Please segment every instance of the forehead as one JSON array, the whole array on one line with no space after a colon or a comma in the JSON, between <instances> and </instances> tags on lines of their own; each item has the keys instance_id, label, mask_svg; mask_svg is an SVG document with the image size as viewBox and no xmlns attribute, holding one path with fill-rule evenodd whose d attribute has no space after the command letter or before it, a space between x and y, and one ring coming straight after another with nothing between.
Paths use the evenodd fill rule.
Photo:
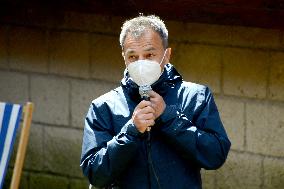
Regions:
<instances>
[{"instance_id":1,"label":"forehead","mask_svg":"<svg viewBox=\"0 0 284 189\"><path fill-rule=\"evenodd\" d=\"M163 49L163 45L162 40L159 34L156 32L152 30L148 29L149 30L145 30L141 35L137 37L138 36L131 35L131 33L128 33L125 39L124 44L124 50L125 52L132 51L130 52L142 51L150 48L159 50Z\"/></svg>"}]
</instances>

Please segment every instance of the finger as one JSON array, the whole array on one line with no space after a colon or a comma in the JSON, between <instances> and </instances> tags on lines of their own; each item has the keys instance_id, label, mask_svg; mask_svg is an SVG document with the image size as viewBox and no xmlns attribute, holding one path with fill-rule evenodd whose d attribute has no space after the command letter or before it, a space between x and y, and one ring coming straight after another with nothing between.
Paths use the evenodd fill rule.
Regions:
<instances>
[{"instance_id":1,"label":"finger","mask_svg":"<svg viewBox=\"0 0 284 189\"><path fill-rule=\"evenodd\" d=\"M150 126L150 127L155 125L155 121L153 120L148 120L148 126Z\"/></svg>"},{"instance_id":2,"label":"finger","mask_svg":"<svg viewBox=\"0 0 284 189\"><path fill-rule=\"evenodd\" d=\"M150 127L154 125L155 123L155 121L153 120L144 120L144 122L146 126L146 127Z\"/></svg>"},{"instance_id":3,"label":"finger","mask_svg":"<svg viewBox=\"0 0 284 189\"><path fill-rule=\"evenodd\" d=\"M155 117L154 113L150 113L146 114L143 114L143 116L141 116L141 119L148 120L154 120L155 118Z\"/></svg>"},{"instance_id":4,"label":"finger","mask_svg":"<svg viewBox=\"0 0 284 189\"><path fill-rule=\"evenodd\" d=\"M151 106L146 106L148 107L145 107L141 109L140 109L139 113L141 114L154 113L155 113L155 109Z\"/></svg>"},{"instance_id":5,"label":"finger","mask_svg":"<svg viewBox=\"0 0 284 189\"><path fill-rule=\"evenodd\" d=\"M137 108L141 109L148 106L151 106L151 102L150 101L143 100L137 105L136 109Z\"/></svg>"},{"instance_id":6,"label":"finger","mask_svg":"<svg viewBox=\"0 0 284 189\"><path fill-rule=\"evenodd\" d=\"M144 114L136 114L135 119L138 121L140 121L143 120L141 121L146 120L155 120L156 116L155 118L155 113L148 113Z\"/></svg>"},{"instance_id":7,"label":"finger","mask_svg":"<svg viewBox=\"0 0 284 189\"><path fill-rule=\"evenodd\" d=\"M150 97L151 98L156 98L160 96L159 94L152 90L148 92L148 94Z\"/></svg>"},{"instance_id":8,"label":"finger","mask_svg":"<svg viewBox=\"0 0 284 189\"><path fill-rule=\"evenodd\" d=\"M136 124L139 125L139 128L144 128L144 129L149 126L153 123L153 120L138 120L137 119Z\"/></svg>"}]
</instances>

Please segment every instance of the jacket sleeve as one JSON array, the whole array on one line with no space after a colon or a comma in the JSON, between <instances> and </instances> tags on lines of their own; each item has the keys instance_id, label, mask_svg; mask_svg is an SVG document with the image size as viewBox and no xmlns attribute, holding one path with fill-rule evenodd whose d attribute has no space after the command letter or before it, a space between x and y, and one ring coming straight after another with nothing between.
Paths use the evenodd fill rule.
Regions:
<instances>
[{"instance_id":1,"label":"jacket sleeve","mask_svg":"<svg viewBox=\"0 0 284 189\"><path fill-rule=\"evenodd\" d=\"M219 116L217 108L212 95L208 88L206 90L206 95L202 109L198 115L196 120L193 124L185 114L177 110L176 106L167 106L164 112L160 117L161 129L166 138L170 145L179 151L181 155L187 160L196 162L201 168L210 169L217 169L224 163L226 159L231 145Z\"/></svg>"},{"instance_id":2,"label":"jacket sleeve","mask_svg":"<svg viewBox=\"0 0 284 189\"><path fill-rule=\"evenodd\" d=\"M88 177L90 183L97 187L105 187L110 185L120 174L126 167L133 157L138 147L137 143L139 132L134 125L130 119L125 125L124 125L119 133L115 137L113 134L110 117L110 113L107 108L102 105L98 106L93 102L90 107L85 120L85 124L83 136L82 151L80 165L82 169L85 176Z\"/></svg>"}]
</instances>

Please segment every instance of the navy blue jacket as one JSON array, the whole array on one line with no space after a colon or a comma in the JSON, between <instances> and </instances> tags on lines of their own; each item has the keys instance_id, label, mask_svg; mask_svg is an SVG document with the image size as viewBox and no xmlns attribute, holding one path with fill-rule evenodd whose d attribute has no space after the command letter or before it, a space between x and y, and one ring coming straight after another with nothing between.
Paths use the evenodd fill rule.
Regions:
<instances>
[{"instance_id":1,"label":"navy blue jacket","mask_svg":"<svg viewBox=\"0 0 284 189\"><path fill-rule=\"evenodd\" d=\"M201 85L183 81L181 76L171 64L167 64L162 75L157 82L152 85L153 90L162 96L167 105L165 110L161 116L156 120L154 125L151 130L151 137L149 141L148 137L148 133L141 134L134 125L131 119L134 109L141 100L138 90L138 86L132 81L127 72L121 82L121 86L107 93L92 101L85 120L85 124L82 148L81 163L81 167L85 176L87 176L91 184L97 187L108 187L114 184L117 188L130 189L145 189L149 188L156 189L201 189L201 184L200 168L211 169L218 169L225 161L231 145L220 119L218 111L211 92L208 87Z\"/></svg>"}]
</instances>

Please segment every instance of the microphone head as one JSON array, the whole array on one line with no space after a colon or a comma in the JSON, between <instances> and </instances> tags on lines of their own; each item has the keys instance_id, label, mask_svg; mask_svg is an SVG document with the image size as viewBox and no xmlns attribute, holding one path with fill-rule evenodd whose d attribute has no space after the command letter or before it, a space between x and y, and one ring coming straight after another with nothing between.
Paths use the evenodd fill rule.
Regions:
<instances>
[{"instance_id":1,"label":"microphone head","mask_svg":"<svg viewBox=\"0 0 284 189\"><path fill-rule=\"evenodd\" d=\"M152 90L151 86L149 85L143 85L139 86L139 93L142 99L149 99L149 95L148 92Z\"/></svg>"}]
</instances>

